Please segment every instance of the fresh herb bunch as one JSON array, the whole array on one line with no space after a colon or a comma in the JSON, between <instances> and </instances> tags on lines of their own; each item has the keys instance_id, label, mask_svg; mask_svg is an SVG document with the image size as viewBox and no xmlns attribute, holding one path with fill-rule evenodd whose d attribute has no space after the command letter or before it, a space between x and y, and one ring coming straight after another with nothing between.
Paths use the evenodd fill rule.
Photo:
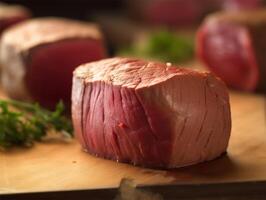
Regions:
<instances>
[{"instance_id":1,"label":"fresh herb bunch","mask_svg":"<svg viewBox=\"0 0 266 200\"><path fill-rule=\"evenodd\" d=\"M193 38L186 35L176 34L178 33L167 31L156 31L158 32L153 32L144 40L137 42L128 48L123 49L119 54L126 55L130 55L143 58L152 58L160 60L167 62L173 62L173 63L186 61L192 58L194 54L194 42Z\"/></svg>"},{"instance_id":2,"label":"fresh herb bunch","mask_svg":"<svg viewBox=\"0 0 266 200\"><path fill-rule=\"evenodd\" d=\"M71 122L68 118L63 115L65 109L63 103L59 102L56 107L55 111L52 112L41 107L37 104L33 104L21 102L13 100L0 100L0 147L5 149L12 146L31 146L34 141L39 141L46 136L49 131L55 131L62 134L66 136L72 137L73 131Z\"/></svg>"}]
</instances>

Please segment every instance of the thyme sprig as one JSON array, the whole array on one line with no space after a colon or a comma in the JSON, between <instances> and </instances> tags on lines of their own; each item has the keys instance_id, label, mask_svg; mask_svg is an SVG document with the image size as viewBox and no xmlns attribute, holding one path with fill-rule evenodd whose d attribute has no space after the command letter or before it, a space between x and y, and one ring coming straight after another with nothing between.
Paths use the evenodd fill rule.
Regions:
<instances>
[{"instance_id":1,"label":"thyme sprig","mask_svg":"<svg viewBox=\"0 0 266 200\"><path fill-rule=\"evenodd\" d=\"M64 115L65 108L63 103L59 102L56 107L55 111L50 111L36 104L27 103L14 100L0 100L0 148L5 149L9 147L16 146L30 146L36 141L40 141L46 136L49 131L53 131L61 134L65 136L72 137L73 131L72 124L70 120Z\"/></svg>"}]
</instances>

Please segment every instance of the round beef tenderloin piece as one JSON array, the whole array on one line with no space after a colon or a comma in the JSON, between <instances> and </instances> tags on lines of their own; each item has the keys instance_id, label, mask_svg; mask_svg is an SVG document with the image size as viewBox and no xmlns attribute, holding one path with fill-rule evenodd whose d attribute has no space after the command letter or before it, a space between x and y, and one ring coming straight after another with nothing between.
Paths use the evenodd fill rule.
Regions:
<instances>
[{"instance_id":1,"label":"round beef tenderloin piece","mask_svg":"<svg viewBox=\"0 0 266 200\"><path fill-rule=\"evenodd\" d=\"M12 5L1 3L0 4L0 34L7 28L11 26L27 19L31 17L31 12L26 8L22 6L18 5Z\"/></svg>"},{"instance_id":2,"label":"round beef tenderloin piece","mask_svg":"<svg viewBox=\"0 0 266 200\"><path fill-rule=\"evenodd\" d=\"M175 168L195 164L216 158L226 151L230 135L231 125L231 119L228 93L225 84L209 73L204 73L176 67L170 67L165 64L125 58L111 58L82 65L74 71L72 93L72 117L76 135L85 151L100 157L152 168Z\"/></svg>"},{"instance_id":3,"label":"round beef tenderloin piece","mask_svg":"<svg viewBox=\"0 0 266 200\"><path fill-rule=\"evenodd\" d=\"M206 66L218 76L222 78L228 85L234 88L246 91L255 91L266 92L266 84L265 80L266 74L266 59L265 55L266 47L265 37L266 33L266 10L258 10L256 11L222 12L211 15L204 21L197 34L197 52L198 56L206 65Z\"/></svg>"},{"instance_id":4,"label":"round beef tenderloin piece","mask_svg":"<svg viewBox=\"0 0 266 200\"><path fill-rule=\"evenodd\" d=\"M37 101L43 106L49 108L53 108L61 99L70 107L72 76L73 70L80 64L101 59L105 57L105 48L102 39L101 33L96 25L83 22L57 18L40 18L27 21L13 27L6 31L3 35L0 47L0 57L2 64L2 83L3 87L10 97L21 100Z\"/></svg>"}]
</instances>

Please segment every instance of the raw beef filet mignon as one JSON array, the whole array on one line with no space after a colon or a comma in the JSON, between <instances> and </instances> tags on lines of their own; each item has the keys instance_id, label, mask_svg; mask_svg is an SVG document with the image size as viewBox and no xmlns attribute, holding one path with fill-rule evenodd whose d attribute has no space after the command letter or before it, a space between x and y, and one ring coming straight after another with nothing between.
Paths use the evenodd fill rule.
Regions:
<instances>
[{"instance_id":1,"label":"raw beef filet mignon","mask_svg":"<svg viewBox=\"0 0 266 200\"><path fill-rule=\"evenodd\" d=\"M265 55L266 49L266 42L265 38L266 32L266 10L259 10L257 11L225 12L214 14L208 17L207 18L199 30L197 36L197 52L198 56L209 68L213 72L220 77L229 85L237 89L241 89L247 91L254 91L256 90L266 92L266 84L265 80L266 76L266 59Z\"/></svg>"},{"instance_id":2,"label":"raw beef filet mignon","mask_svg":"<svg viewBox=\"0 0 266 200\"><path fill-rule=\"evenodd\" d=\"M226 151L230 135L231 121L229 99L227 90L223 82L217 79L211 74L173 67L165 64L125 58L113 58L85 64L77 68L74 72L72 92L72 117L76 134L84 149L93 155L118 161L155 168L174 168L198 163L216 158Z\"/></svg>"},{"instance_id":3,"label":"raw beef filet mignon","mask_svg":"<svg viewBox=\"0 0 266 200\"><path fill-rule=\"evenodd\" d=\"M26 8L22 6L16 5L10 5L2 3L0 3L0 34L7 28L19 22L23 21L31 17L30 11Z\"/></svg>"},{"instance_id":4,"label":"raw beef filet mignon","mask_svg":"<svg viewBox=\"0 0 266 200\"><path fill-rule=\"evenodd\" d=\"M105 49L103 45L101 34L96 25L75 21L56 18L41 18L39 19L29 20L13 27L4 33L0 47L0 56L2 64L2 85L6 92L13 98L24 100L38 101L42 105L52 109L61 98L65 103L70 105L70 101L72 80L72 72L80 64L100 59L105 57Z\"/></svg>"}]
</instances>

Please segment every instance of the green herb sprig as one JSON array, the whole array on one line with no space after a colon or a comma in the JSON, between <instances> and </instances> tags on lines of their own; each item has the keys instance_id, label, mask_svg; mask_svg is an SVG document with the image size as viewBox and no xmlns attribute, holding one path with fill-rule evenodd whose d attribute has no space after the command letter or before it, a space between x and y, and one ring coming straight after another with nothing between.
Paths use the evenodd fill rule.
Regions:
<instances>
[{"instance_id":1,"label":"green herb sprig","mask_svg":"<svg viewBox=\"0 0 266 200\"><path fill-rule=\"evenodd\" d=\"M122 49L118 54L125 56L131 56L150 59L155 59L167 62L174 62L172 63L183 62L192 59L194 55L194 38L183 34L178 34L174 32L167 31L161 30L163 31L158 31L152 32L146 37L138 42L135 43L128 47Z\"/></svg>"},{"instance_id":2,"label":"green herb sprig","mask_svg":"<svg viewBox=\"0 0 266 200\"><path fill-rule=\"evenodd\" d=\"M63 103L59 102L56 107L55 111L50 111L46 109L41 107L37 104L33 104L12 100L0 100L0 148L3 149L14 146L32 146L35 141L40 141L46 136L49 131L54 131L68 137L72 137L73 131L72 124L70 120L63 115L65 109Z\"/></svg>"}]
</instances>

